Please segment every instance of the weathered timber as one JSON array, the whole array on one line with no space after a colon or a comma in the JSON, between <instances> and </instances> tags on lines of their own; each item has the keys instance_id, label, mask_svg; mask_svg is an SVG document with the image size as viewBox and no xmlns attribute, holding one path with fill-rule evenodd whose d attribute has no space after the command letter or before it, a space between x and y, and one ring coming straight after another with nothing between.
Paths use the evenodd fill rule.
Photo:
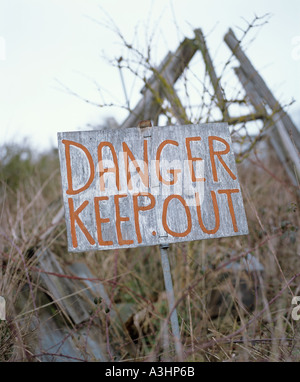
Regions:
<instances>
[{"instance_id":1,"label":"weathered timber","mask_svg":"<svg viewBox=\"0 0 300 382\"><path fill-rule=\"evenodd\" d=\"M104 300L106 305L109 307L111 306L111 301L107 294L107 293L103 284L99 281L90 281L95 278L95 277L85 263L81 263L77 262L68 266L68 268L72 273L78 277L82 278L82 283L89 287L89 291L93 293L94 297L100 297Z\"/></svg>"},{"instance_id":2,"label":"weathered timber","mask_svg":"<svg viewBox=\"0 0 300 382\"><path fill-rule=\"evenodd\" d=\"M173 86L169 85L166 81L162 81L161 84L161 94L170 102L171 106L171 112L175 117L180 124L189 124L191 123L182 104L180 99L177 94Z\"/></svg>"},{"instance_id":3,"label":"weathered timber","mask_svg":"<svg viewBox=\"0 0 300 382\"><path fill-rule=\"evenodd\" d=\"M249 59L243 51L238 40L230 28L228 32L225 36L224 39L226 43L236 57L240 63L242 69L246 76L252 83L260 97L263 101L265 103L271 108L273 112L278 112L284 126L287 131L291 136L299 152L300 150L300 134L298 130L287 113L283 110L281 106L267 86L265 82L254 67Z\"/></svg>"},{"instance_id":4,"label":"weathered timber","mask_svg":"<svg viewBox=\"0 0 300 382\"><path fill-rule=\"evenodd\" d=\"M66 311L59 310L55 311L55 306L56 302L49 303L49 294L47 290L44 292L42 288L38 288L35 295L35 300L37 307L36 311L27 285L19 293L15 308L19 315L22 323L22 316L35 312L31 319L30 326L31 336L25 338L26 345L37 361L50 362L58 362L97 361L104 362L108 360L105 343L99 328L99 324L98 319L89 320L76 326L67 322L71 319L66 317ZM78 284L73 282L73 292L78 292ZM82 294L78 294L78 298L82 299Z\"/></svg>"},{"instance_id":5,"label":"weathered timber","mask_svg":"<svg viewBox=\"0 0 300 382\"><path fill-rule=\"evenodd\" d=\"M266 116L266 133L270 138L270 142L278 157L285 169L293 184L297 187L297 180L294 171L289 164L288 158L291 158L299 174L300 174L299 159L295 148L282 122L280 114L275 112L273 115L269 116L264 105L263 99L256 89L252 81L247 76L241 67L234 68L234 70L244 88L250 102L253 106L257 113L261 113Z\"/></svg>"},{"instance_id":6,"label":"weathered timber","mask_svg":"<svg viewBox=\"0 0 300 382\"><path fill-rule=\"evenodd\" d=\"M225 122L227 122L229 115L223 90L220 84L220 78L217 77L211 57L208 48L206 44L204 35L201 29L197 29L193 32L195 32L195 42L197 46L201 51L206 68L206 70L210 78L217 100L217 104L221 111Z\"/></svg>"},{"instance_id":7,"label":"weathered timber","mask_svg":"<svg viewBox=\"0 0 300 382\"><path fill-rule=\"evenodd\" d=\"M89 319L89 315L90 305L76 295L76 290L80 295L80 291L76 287L76 281L41 272L39 276L41 283L45 288L53 300L61 309L75 324L79 324ZM46 270L48 272L63 275L64 273L62 268L56 259L55 255L49 250L39 251L36 255L38 259L39 266L42 270Z\"/></svg>"},{"instance_id":8,"label":"weathered timber","mask_svg":"<svg viewBox=\"0 0 300 382\"><path fill-rule=\"evenodd\" d=\"M141 99L124 122L121 127L135 127L140 120L152 118L155 124L161 108L163 100L161 97L161 86L163 82L163 88L166 87L171 89L186 67L197 50L197 48L192 40L186 38L180 45L174 54L168 53L162 63L157 69L152 68L153 74L142 90L143 97ZM169 97L170 104L176 103L175 93ZM164 94L169 96L165 90ZM180 111L184 111L183 107Z\"/></svg>"},{"instance_id":9,"label":"weathered timber","mask_svg":"<svg viewBox=\"0 0 300 382\"><path fill-rule=\"evenodd\" d=\"M235 125L237 124L249 122L257 120L261 120L265 119L266 115L264 113L256 112L257 113L248 114L235 117L230 117L227 121L228 124L231 125ZM222 123L222 120L218 121L214 122L216 123Z\"/></svg>"}]
</instances>

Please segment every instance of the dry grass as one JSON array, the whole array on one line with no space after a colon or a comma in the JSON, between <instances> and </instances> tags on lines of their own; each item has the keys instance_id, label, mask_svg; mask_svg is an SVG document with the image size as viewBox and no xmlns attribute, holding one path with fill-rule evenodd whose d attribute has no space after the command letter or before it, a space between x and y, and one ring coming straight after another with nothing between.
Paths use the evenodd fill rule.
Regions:
<instances>
[{"instance_id":1,"label":"dry grass","mask_svg":"<svg viewBox=\"0 0 300 382\"><path fill-rule=\"evenodd\" d=\"M273 153L264 154L264 169L254 154L237 166L250 230L248 236L202 241L172 245L170 255L185 361L300 361L299 322L291 319L292 295L300 295L300 277L292 278L300 271L300 257L298 233L299 221L299 198ZM106 309L98 302L90 313L91 321L99 317L101 323L98 329L109 343L112 355L116 360L175 360L170 328L164 326L168 312L158 247L75 254L68 254L67 249L65 225L62 219L42 242L40 238L50 225L53 218L61 206L61 185L56 151L35 159L30 157L30 149L26 158L19 153L24 150L14 148L14 152L8 150L1 163L0 228L0 294L7 300L7 321L0 322L0 361L25 360L40 360L32 350L31 344L38 327L34 324L40 304L46 304L38 298L41 290L35 271L37 260L34 255L37 248L51 248L62 266L78 260L83 261L92 269L95 277L102 279L112 302L111 310ZM224 267L235 259L239 263L250 252L265 268L265 272L234 272ZM64 320L64 324L75 333L77 329L73 324ZM61 314L58 304L54 304L53 315L57 316ZM120 318L114 318L109 311L120 312ZM20 314L31 310L35 311L24 315ZM21 301L19 295L27 295ZM248 301L242 296L248 296Z\"/></svg>"}]
</instances>

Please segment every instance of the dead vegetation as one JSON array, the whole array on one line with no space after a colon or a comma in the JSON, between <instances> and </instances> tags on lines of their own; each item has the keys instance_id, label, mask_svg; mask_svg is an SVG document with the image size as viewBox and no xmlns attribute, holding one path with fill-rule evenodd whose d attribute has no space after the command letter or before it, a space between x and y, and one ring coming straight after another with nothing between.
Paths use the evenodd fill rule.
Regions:
<instances>
[{"instance_id":1,"label":"dead vegetation","mask_svg":"<svg viewBox=\"0 0 300 382\"><path fill-rule=\"evenodd\" d=\"M2 180L1 207L1 294L7 300L7 321L1 322L1 360L40 360L44 352L52 355L53 359L70 355L43 348L34 353L32 347L40 334L39 327L52 317L66 328L65 336L76 336L80 327L89 328L92 320L104 342L109 341L111 356L118 360L174 360L174 354L168 343L172 341L169 329L165 330L164 325L168 311L158 248L154 247L113 251L98 253L69 254L66 249L66 235L63 218L43 242L38 240L49 226L60 206L60 179L56 153L48 153L47 165L50 172L45 171L45 162L31 163L33 173L16 186ZM170 251L171 265L185 355L185 359L191 361L254 361L299 361L299 323L291 319L291 296L299 294L299 278L294 276L300 268L298 229L299 225L298 196L277 159L270 152L263 162L268 171L261 168L254 154L238 166L250 232L247 237L226 238L173 245ZM83 261L92 271L93 277L102 281L111 302L109 307L96 291L85 297L90 307L87 316L81 325L67 319L66 307L47 294L39 272L37 248L44 252L50 248L61 268L59 278L72 277L67 265ZM243 260L249 253L263 265L264 269L252 271L243 266ZM76 292L80 297L83 284L78 280ZM232 269L231 264L241 264L240 270ZM81 360L85 360L87 356L82 349ZM43 314L43 310L48 310L48 315Z\"/></svg>"}]
</instances>

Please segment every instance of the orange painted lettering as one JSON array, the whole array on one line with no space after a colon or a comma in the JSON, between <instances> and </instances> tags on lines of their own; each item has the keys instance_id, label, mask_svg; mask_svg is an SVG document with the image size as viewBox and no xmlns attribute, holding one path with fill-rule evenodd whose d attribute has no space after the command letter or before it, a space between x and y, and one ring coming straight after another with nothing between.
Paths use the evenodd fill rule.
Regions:
<instances>
[{"instance_id":1,"label":"orange painted lettering","mask_svg":"<svg viewBox=\"0 0 300 382\"><path fill-rule=\"evenodd\" d=\"M171 174L174 178L170 181L165 180L162 176L160 170L160 159L161 153L164 147L168 144L174 145L175 146L179 146L178 142L177 141L169 140L165 140L159 145L156 156L156 173L159 180L161 182L166 185L174 185L177 181L178 177L176 175L182 171L179 169L170 169L166 171Z\"/></svg>"},{"instance_id":2,"label":"orange painted lettering","mask_svg":"<svg viewBox=\"0 0 300 382\"><path fill-rule=\"evenodd\" d=\"M190 210L185 201L183 197L179 195L169 195L165 200L163 206L162 221L163 227L167 233L175 237L184 237L188 235L191 231L192 227L192 222ZM180 233L171 230L168 225L167 222L167 214L168 206L170 202L172 199L176 199L180 201L180 203L184 206L187 220L187 228L184 232Z\"/></svg>"},{"instance_id":3,"label":"orange painted lettering","mask_svg":"<svg viewBox=\"0 0 300 382\"><path fill-rule=\"evenodd\" d=\"M111 172L115 174L116 182L116 186L119 191L121 191L120 190L119 169L117 155L115 151L114 146L109 142L101 142L98 147L98 159L100 178L100 189L101 191L105 191L105 187L104 178L103 180L104 173ZM114 166L115 167L109 168L103 168L102 148L105 146L109 147L110 150L113 158Z\"/></svg>"},{"instance_id":4,"label":"orange painted lettering","mask_svg":"<svg viewBox=\"0 0 300 382\"><path fill-rule=\"evenodd\" d=\"M239 189L226 189L222 190L219 190L218 193L221 194L226 194L230 213L234 230L234 232L238 232L237 224L233 206L232 198L231 194L234 193L239 193Z\"/></svg>"},{"instance_id":5,"label":"orange painted lettering","mask_svg":"<svg viewBox=\"0 0 300 382\"><path fill-rule=\"evenodd\" d=\"M125 194L119 194L114 196L115 209L116 213L116 225L117 237L119 245L127 245L132 244L135 242L132 240L124 240L122 236L121 227L121 222L124 222L129 221L129 217L122 217L120 216L120 212L119 199L122 198L127 197L127 195Z\"/></svg>"},{"instance_id":6,"label":"orange painted lettering","mask_svg":"<svg viewBox=\"0 0 300 382\"><path fill-rule=\"evenodd\" d=\"M66 192L69 195L75 195L87 189L91 184L94 178L95 172L93 160L91 155L87 148L83 145L79 143L68 140L62 140L62 142L65 146L66 165L67 173L68 188ZM71 160L70 153L70 147L71 145L76 147L82 150L85 154L88 160L90 169L90 175L88 180L84 186L76 190L73 189L72 176Z\"/></svg>"},{"instance_id":7,"label":"orange painted lettering","mask_svg":"<svg viewBox=\"0 0 300 382\"><path fill-rule=\"evenodd\" d=\"M226 164L221 156L226 154L230 151L230 147L228 143L222 138L215 136L210 136L208 137L210 156L211 164L212 168L213 178L215 182L218 182L217 169L216 171L215 155L223 166L224 168L231 177L233 180L237 179L230 169ZM213 143L214 141L218 141L223 143L226 147L223 151L215 151L213 147Z\"/></svg>"},{"instance_id":8,"label":"orange painted lettering","mask_svg":"<svg viewBox=\"0 0 300 382\"><path fill-rule=\"evenodd\" d=\"M133 204L135 223L135 228L137 236L138 243L142 243L142 239L140 230L139 217L139 211L146 211L151 209L154 208L155 204L155 198L152 194L148 193L139 193L133 195ZM138 198L142 196L144 196L149 198L151 203L146 206L139 206L138 202Z\"/></svg>"},{"instance_id":9,"label":"orange painted lettering","mask_svg":"<svg viewBox=\"0 0 300 382\"><path fill-rule=\"evenodd\" d=\"M104 246L113 245L113 242L111 241L104 241L102 235L101 223L106 223L110 222L110 219L108 218L101 218L100 213L100 209L99 202L104 200L108 200L109 199L108 196L103 196L101 197L95 197L94 199L95 213L97 230L98 244Z\"/></svg>"},{"instance_id":10,"label":"orange painted lettering","mask_svg":"<svg viewBox=\"0 0 300 382\"><path fill-rule=\"evenodd\" d=\"M145 138L144 143L144 171L143 173L137 162L134 156L128 146L125 142L122 143L124 159L125 166L125 170L127 175L127 181L128 189L132 189L131 177L129 169L129 162L128 157L131 160L135 167L137 172L140 176L143 183L147 188L149 187L149 183L148 164L148 152L147 141Z\"/></svg>"},{"instance_id":11,"label":"orange painted lettering","mask_svg":"<svg viewBox=\"0 0 300 382\"><path fill-rule=\"evenodd\" d=\"M190 144L191 141L200 141L201 139L201 137L187 137L186 140L187 157L188 157L189 168L191 176L192 182L206 181L205 180L205 178L196 178L193 166L193 163L196 161L200 161L204 160L202 158L194 157L192 156Z\"/></svg>"},{"instance_id":12,"label":"orange painted lettering","mask_svg":"<svg viewBox=\"0 0 300 382\"><path fill-rule=\"evenodd\" d=\"M81 205L82 206L78 207L76 211L74 209L74 203L72 198L69 198L68 201L69 206L70 222L71 231L72 243L73 247L76 248L78 247L78 243L77 239L75 223L76 223L84 234L91 245L95 245L95 241L93 238L90 234L80 218L79 219L79 215L83 210L89 203L88 201L84 201Z\"/></svg>"},{"instance_id":13,"label":"orange painted lettering","mask_svg":"<svg viewBox=\"0 0 300 382\"><path fill-rule=\"evenodd\" d=\"M209 234L215 234L218 230L220 226L220 222L219 211L215 192L211 190L211 195L213 204L215 219L215 226L214 228L209 230L204 225L201 213L200 201L199 197L199 193L195 193L196 205L198 220L200 227L204 233Z\"/></svg>"}]
</instances>

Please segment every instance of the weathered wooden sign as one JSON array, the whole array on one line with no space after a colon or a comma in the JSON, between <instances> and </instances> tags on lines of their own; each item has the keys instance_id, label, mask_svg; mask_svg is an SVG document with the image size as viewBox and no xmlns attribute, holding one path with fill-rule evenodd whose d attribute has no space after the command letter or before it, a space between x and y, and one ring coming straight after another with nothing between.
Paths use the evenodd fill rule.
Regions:
<instances>
[{"instance_id":1,"label":"weathered wooden sign","mask_svg":"<svg viewBox=\"0 0 300 382\"><path fill-rule=\"evenodd\" d=\"M228 125L224 123L211 124L139 128L123 128L115 130L107 130L67 132L58 133L58 142L69 251L73 252L144 246L248 234L248 228L237 173Z\"/></svg>"}]
</instances>

